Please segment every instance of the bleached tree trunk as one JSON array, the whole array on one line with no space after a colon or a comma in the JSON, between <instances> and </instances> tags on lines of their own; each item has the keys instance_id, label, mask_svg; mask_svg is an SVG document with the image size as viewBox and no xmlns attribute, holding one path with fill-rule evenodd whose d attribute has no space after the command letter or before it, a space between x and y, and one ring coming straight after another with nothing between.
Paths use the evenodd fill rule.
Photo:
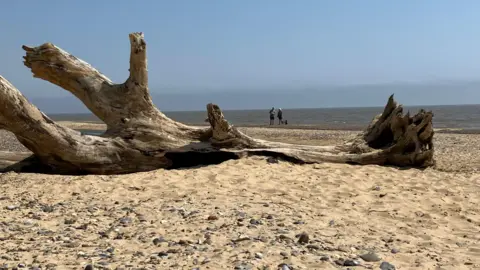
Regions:
<instances>
[{"instance_id":1,"label":"bleached tree trunk","mask_svg":"<svg viewBox=\"0 0 480 270\"><path fill-rule=\"evenodd\" d=\"M130 76L123 84L116 84L85 62L50 43L33 48L22 46L26 53L24 64L30 69L35 77L43 79L64 88L81 100L91 111L107 125L107 131L101 136L89 136L57 124L35 107L10 83L0 75L0 127L13 132L21 143L33 152L33 156L7 168L7 170L39 170L63 173L117 174L194 165L202 163L218 163L224 160L252 155L270 155L301 163L333 162L359 164L370 164L425 167L433 164L433 144L432 113L421 110L416 116L403 115L403 108L390 97L383 113L375 118L365 131L353 140L337 146L303 146L255 139L243 134L225 120L219 107L214 104L207 104L209 128L198 128L185 125L168 118L154 106L149 93L146 48L143 33L133 33L129 35L131 44L130 63Z\"/></svg>"}]
</instances>

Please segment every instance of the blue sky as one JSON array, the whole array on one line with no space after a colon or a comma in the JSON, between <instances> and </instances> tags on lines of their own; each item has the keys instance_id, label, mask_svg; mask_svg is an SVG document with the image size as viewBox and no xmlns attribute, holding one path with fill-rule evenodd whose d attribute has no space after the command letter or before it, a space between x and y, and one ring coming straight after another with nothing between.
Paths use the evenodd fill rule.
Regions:
<instances>
[{"instance_id":1,"label":"blue sky","mask_svg":"<svg viewBox=\"0 0 480 270\"><path fill-rule=\"evenodd\" d=\"M53 85L32 78L29 70L23 66L21 44L35 46L49 41L91 64L116 82L122 82L128 77L129 32L144 31L148 47L151 92L197 93L215 91L239 91L245 89L255 91L267 91L274 89L314 88L323 85L405 82L425 82L449 80L480 80L480 1L414 0L391 1L369 0L356 1L326 0L248 0L238 1L216 0L186 0L164 1L159 0L127 1L123 0L83 1L51 0L47 1L3 1L0 20L4 35L0 44L0 74L9 80L28 96L60 96L66 94Z\"/></svg>"}]
</instances>

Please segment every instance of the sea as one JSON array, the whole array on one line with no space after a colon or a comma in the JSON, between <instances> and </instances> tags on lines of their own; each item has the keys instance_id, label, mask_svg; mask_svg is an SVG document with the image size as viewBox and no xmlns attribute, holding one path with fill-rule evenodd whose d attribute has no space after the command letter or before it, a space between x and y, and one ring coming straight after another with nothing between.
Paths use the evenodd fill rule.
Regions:
<instances>
[{"instance_id":1,"label":"sea","mask_svg":"<svg viewBox=\"0 0 480 270\"><path fill-rule=\"evenodd\" d=\"M288 121L288 126L282 127L296 128L329 129L352 130L359 130L364 128L372 119L376 115L383 111L383 107L363 107L361 108L333 108L299 109L283 109L283 118ZM461 129L467 131L480 131L480 105L444 105L440 106L404 106L404 112L410 111L412 115L419 111L421 108L433 111L434 115L433 122L434 128L441 129ZM269 107L264 110L227 110L223 112L227 120L232 124L238 126L269 126ZM205 121L207 115L207 111L173 111L171 112L163 112L169 117L180 122L191 125L208 125ZM92 114L51 114L50 116L54 121L59 121L101 122L97 117ZM278 124L277 118L275 123Z\"/></svg>"}]
</instances>

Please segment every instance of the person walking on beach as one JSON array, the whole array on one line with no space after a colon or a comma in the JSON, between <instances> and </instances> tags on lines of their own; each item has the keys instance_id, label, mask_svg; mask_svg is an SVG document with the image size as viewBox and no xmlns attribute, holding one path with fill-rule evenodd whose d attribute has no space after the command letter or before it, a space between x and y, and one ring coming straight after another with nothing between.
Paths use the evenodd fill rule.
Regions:
<instances>
[{"instance_id":1,"label":"person walking on beach","mask_svg":"<svg viewBox=\"0 0 480 270\"><path fill-rule=\"evenodd\" d=\"M281 108L279 108L277 112L277 116L279 123L278 121L279 126L281 124L283 124L283 112Z\"/></svg>"},{"instance_id":2,"label":"person walking on beach","mask_svg":"<svg viewBox=\"0 0 480 270\"><path fill-rule=\"evenodd\" d=\"M272 107L269 113L270 115L270 125L273 125L274 124L275 114L275 109L276 108Z\"/></svg>"}]
</instances>

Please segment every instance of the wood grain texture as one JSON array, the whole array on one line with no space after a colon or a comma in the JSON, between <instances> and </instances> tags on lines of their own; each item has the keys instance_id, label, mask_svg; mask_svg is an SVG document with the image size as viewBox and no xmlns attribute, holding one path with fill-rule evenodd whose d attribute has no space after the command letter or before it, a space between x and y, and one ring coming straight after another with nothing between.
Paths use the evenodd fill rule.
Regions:
<instances>
[{"instance_id":1,"label":"wood grain texture","mask_svg":"<svg viewBox=\"0 0 480 270\"><path fill-rule=\"evenodd\" d=\"M26 53L24 64L32 70L33 76L60 86L80 99L108 128L102 136L83 135L79 132L55 123L32 104L8 81L0 75L0 126L14 133L20 142L33 152L33 156L25 159L25 155L18 155L22 162L8 166L5 170L21 171L25 168L36 168L57 173L84 174L117 174L193 165L208 162L217 163L223 160L251 155L270 155L301 163L337 162L342 163L390 165L423 167L433 165L433 134L432 121L433 113L421 110L416 116L403 115L403 108L390 97L383 113L373 119L372 123L356 139L337 146L318 146L289 144L255 139L240 132L225 119L219 106L212 104L207 105L209 128L191 127L170 119L155 107L149 94L146 45L143 33L131 33L129 37L131 46L129 77L124 83L116 84L87 63L50 43L34 47L23 46ZM4 158L4 165L11 164L12 154L0 153L0 159Z\"/></svg>"}]
</instances>

